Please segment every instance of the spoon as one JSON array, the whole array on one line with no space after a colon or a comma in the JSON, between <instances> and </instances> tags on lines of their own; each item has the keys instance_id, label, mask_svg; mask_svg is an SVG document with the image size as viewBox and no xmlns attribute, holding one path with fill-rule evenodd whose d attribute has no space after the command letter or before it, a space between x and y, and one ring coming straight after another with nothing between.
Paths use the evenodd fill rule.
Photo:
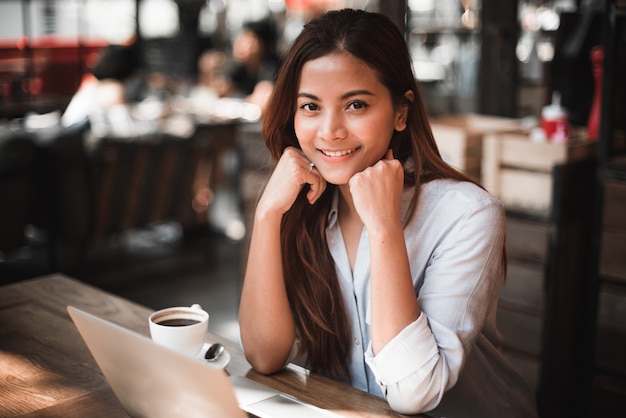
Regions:
<instances>
[{"instance_id":1,"label":"spoon","mask_svg":"<svg viewBox=\"0 0 626 418\"><path fill-rule=\"evenodd\" d=\"M211 345L204 356L207 361L216 361L223 353L225 349L225 348L221 343L216 343Z\"/></svg>"}]
</instances>

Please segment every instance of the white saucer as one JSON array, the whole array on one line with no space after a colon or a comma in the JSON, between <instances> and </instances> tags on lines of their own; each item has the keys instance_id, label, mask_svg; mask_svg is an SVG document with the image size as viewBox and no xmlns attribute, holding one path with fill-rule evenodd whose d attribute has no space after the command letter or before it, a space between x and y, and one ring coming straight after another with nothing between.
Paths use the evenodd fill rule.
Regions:
<instances>
[{"instance_id":1,"label":"white saucer","mask_svg":"<svg viewBox=\"0 0 626 418\"><path fill-rule=\"evenodd\" d=\"M212 344L210 343L205 343L200 351L195 357L215 367L223 369L230 363L231 357L230 353L225 349L221 356L217 360L213 361L208 361L204 359L204 357L207 351Z\"/></svg>"}]
</instances>

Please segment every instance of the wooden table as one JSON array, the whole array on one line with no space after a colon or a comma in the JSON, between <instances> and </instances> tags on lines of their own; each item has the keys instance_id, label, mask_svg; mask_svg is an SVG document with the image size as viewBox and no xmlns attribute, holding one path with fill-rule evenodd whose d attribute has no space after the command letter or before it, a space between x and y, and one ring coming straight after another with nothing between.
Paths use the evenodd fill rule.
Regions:
<instances>
[{"instance_id":1,"label":"wooden table","mask_svg":"<svg viewBox=\"0 0 626 418\"><path fill-rule=\"evenodd\" d=\"M63 275L56 274L0 287L0 417L59 417L68 418L127 417L96 364L66 311L67 305L72 305L149 336L148 319L150 309ZM294 366L271 376L263 376L251 369L238 345L211 333L208 340L224 342L232 358L226 370L232 375L242 375L294 396L304 401L349 417L396 417L403 416L392 412L384 400Z\"/></svg>"}]
</instances>

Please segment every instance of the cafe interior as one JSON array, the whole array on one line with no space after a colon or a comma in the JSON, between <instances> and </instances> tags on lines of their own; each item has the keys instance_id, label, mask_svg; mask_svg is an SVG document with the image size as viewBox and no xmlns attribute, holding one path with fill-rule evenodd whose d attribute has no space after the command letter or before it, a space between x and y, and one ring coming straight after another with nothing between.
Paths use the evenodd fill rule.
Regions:
<instances>
[{"instance_id":1,"label":"cafe interior","mask_svg":"<svg viewBox=\"0 0 626 418\"><path fill-rule=\"evenodd\" d=\"M502 201L506 209L508 276L499 293L498 320L505 356L533 389L541 417L626 417L626 78L626 1L620 0L2 0L0 12L0 312L17 304L11 289L57 273L152 309L199 304L210 313L210 331L231 341L238 341L237 314L255 203L274 166L261 136L262 115L278 61L307 21L327 10L349 7L384 13L399 26L406 38L439 150L448 163L469 175ZM2 330L5 314L0 321L0 365L14 364L4 353L12 334ZM0 416L23 416L2 407L4 392L0 388Z\"/></svg>"}]
</instances>

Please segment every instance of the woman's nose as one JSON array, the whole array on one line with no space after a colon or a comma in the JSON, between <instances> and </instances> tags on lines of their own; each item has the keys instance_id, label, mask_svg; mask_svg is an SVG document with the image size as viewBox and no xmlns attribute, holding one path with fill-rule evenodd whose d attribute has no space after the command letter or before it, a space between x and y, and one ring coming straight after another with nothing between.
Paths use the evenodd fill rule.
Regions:
<instances>
[{"instance_id":1,"label":"woman's nose","mask_svg":"<svg viewBox=\"0 0 626 418\"><path fill-rule=\"evenodd\" d=\"M337 112L328 112L323 115L318 132L318 136L326 140L332 140L345 138L347 136L347 132L342 115Z\"/></svg>"}]
</instances>

